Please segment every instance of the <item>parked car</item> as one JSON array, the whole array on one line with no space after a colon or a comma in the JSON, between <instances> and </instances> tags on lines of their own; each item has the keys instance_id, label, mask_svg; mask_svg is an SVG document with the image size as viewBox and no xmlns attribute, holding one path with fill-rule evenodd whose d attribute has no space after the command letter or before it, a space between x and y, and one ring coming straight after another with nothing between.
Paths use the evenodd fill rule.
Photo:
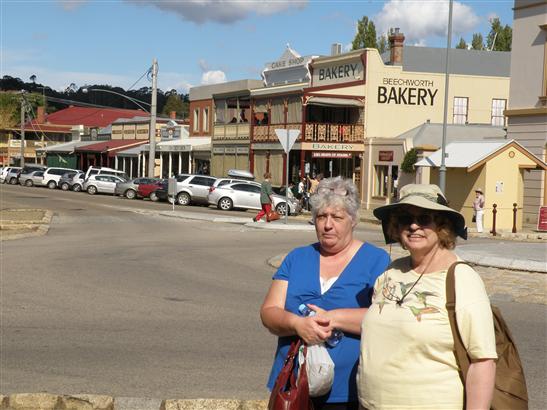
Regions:
<instances>
[{"instance_id":1,"label":"parked car","mask_svg":"<svg viewBox=\"0 0 547 410\"><path fill-rule=\"evenodd\" d=\"M203 175L197 175L181 174L176 177L177 191L175 197L177 203L181 205L198 204L198 203L205 204L209 203L207 197L209 192L209 188L214 184L216 178Z\"/></svg>"},{"instance_id":2,"label":"parked car","mask_svg":"<svg viewBox=\"0 0 547 410\"><path fill-rule=\"evenodd\" d=\"M51 189L55 189L58 185L61 176L68 172L78 172L78 170L73 169L69 168L53 167L48 167L44 172L43 185L44 185Z\"/></svg>"},{"instance_id":3,"label":"parked car","mask_svg":"<svg viewBox=\"0 0 547 410\"><path fill-rule=\"evenodd\" d=\"M74 177L79 171L71 171L62 175L57 185L58 187L59 188L65 191L69 190L71 186L71 182Z\"/></svg>"},{"instance_id":4,"label":"parked car","mask_svg":"<svg viewBox=\"0 0 547 410\"><path fill-rule=\"evenodd\" d=\"M17 184L19 174L21 170L21 167L7 167L2 170L2 174L0 177L0 182L4 183Z\"/></svg>"},{"instance_id":5,"label":"parked car","mask_svg":"<svg viewBox=\"0 0 547 410\"><path fill-rule=\"evenodd\" d=\"M137 197L138 187L142 184L152 184L158 181L158 179L152 178L136 178L131 180L123 182L117 183L115 190L115 195L125 196L128 199L133 199Z\"/></svg>"},{"instance_id":6,"label":"parked car","mask_svg":"<svg viewBox=\"0 0 547 410\"><path fill-rule=\"evenodd\" d=\"M19 184L22 185L29 187L35 186L42 186L43 177L44 171L31 171L33 172L23 174L22 172L20 176L19 177Z\"/></svg>"},{"instance_id":7,"label":"parked car","mask_svg":"<svg viewBox=\"0 0 547 410\"><path fill-rule=\"evenodd\" d=\"M165 189L167 192L168 186L168 179L163 179L161 180L157 180L153 182L146 184L139 184L137 191L137 196L141 198L148 198L154 202L158 201L159 199L156 193L157 189Z\"/></svg>"},{"instance_id":8,"label":"parked car","mask_svg":"<svg viewBox=\"0 0 547 410\"><path fill-rule=\"evenodd\" d=\"M112 175L120 177L127 181L129 178L125 173L124 171L120 171L115 169L106 167L102 167L90 166L86 172L85 175L85 179L87 179L92 175Z\"/></svg>"},{"instance_id":9,"label":"parked car","mask_svg":"<svg viewBox=\"0 0 547 410\"><path fill-rule=\"evenodd\" d=\"M222 210L230 210L235 208L242 209L261 209L260 196L261 187L259 183L246 181L232 183L220 186L210 192L208 196L208 203L216 206ZM279 214L284 215L286 211L286 202L285 197L277 194L272 194L273 202L272 206ZM289 214L297 214L302 210L298 201L289 199Z\"/></svg>"},{"instance_id":10,"label":"parked car","mask_svg":"<svg viewBox=\"0 0 547 410\"><path fill-rule=\"evenodd\" d=\"M63 186L62 184L61 189L65 190L65 188L69 188L68 189L73 191L78 192L82 191L84 180L85 182L85 173L82 171L78 171L70 180L64 181L63 182Z\"/></svg>"},{"instance_id":11,"label":"parked car","mask_svg":"<svg viewBox=\"0 0 547 410\"><path fill-rule=\"evenodd\" d=\"M115 194L116 184L121 182L125 182L125 180L117 176L111 175L91 175L84 183L82 188L90 194L93 195L97 193Z\"/></svg>"}]
</instances>

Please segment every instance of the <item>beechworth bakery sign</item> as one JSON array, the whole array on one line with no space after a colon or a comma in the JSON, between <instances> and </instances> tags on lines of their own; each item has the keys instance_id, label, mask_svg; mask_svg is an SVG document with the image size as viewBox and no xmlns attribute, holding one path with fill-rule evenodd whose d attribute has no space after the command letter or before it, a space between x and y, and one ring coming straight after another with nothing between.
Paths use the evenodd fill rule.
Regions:
<instances>
[{"instance_id":1,"label":"beechworth bakery sign","mask_svg":"<svg viewBox=\"0 0 547 410\"><path fill-rule=\"evenodd\" d=\"M439 89L435 87L434 81L423 79L386 78L382 78L382 85L378 86L377 102L380 104L415 105L434 106Z\"/></svg>"}]
</instances>

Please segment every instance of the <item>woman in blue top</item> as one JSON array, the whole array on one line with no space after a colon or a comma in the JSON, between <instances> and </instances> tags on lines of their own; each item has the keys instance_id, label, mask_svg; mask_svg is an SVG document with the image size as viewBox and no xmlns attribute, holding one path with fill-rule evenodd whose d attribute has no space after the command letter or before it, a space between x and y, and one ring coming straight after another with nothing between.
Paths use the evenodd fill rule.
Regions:
<instances>
[{"instance_id":1,"label":"woman in blue top","mask_svg":"<svg viewBox=\"0 0 547 410\"><path fill-rule=\"evenodd\" d=\"M315 410L326 409L358 409L358 404L355 378L359 359L361 324L364 315L371 302L372 289L376 278L384 272L389 263L389 257L385 251L353 238L353 231L358 222L359 199L357 189L351 180L336 177L322 180L311 200L312 212L318 243L295 249L289 253L274 276L272 284L261 308L261 318L264 326L279 337L275 358L267 386L272 389L294 336L299 336L309 345L322 343L331 336L334 328L344 332L344 336L336 346L327 349L335 365L335 375L332 389L324 396L313 399ZM301 303L307 304L318 315L305 317L299 315L298 308Z\"/></svg>"}]
</instances>

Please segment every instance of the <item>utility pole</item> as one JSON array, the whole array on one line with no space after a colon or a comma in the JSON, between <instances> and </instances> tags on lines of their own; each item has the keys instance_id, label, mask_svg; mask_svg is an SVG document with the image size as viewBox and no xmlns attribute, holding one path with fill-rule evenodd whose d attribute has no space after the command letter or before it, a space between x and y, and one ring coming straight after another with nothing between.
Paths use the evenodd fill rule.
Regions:
<instances>
[{"instance_id":1,"label":"utility pole","mask_svg":"<svg viewBox=\"0 0 547 410\"><path fill-rule=\"evenodd\" d=\"M153 178L155 170L155 154L156 132L156 122L157 100L157 80L158 66L157 61L154 57L152 68L152 89L150 119L149 142L149 152L148 175L149 178Z\"/></svg>"},{"instance_id":2,"label":"utility pole","mask_svg":"<svg viewBox=\"0 0 547 410\"><path fill-rule=\"evenodd\" d=\"M21 126L20 155L20 167L23 168L25 164L24 165L25 141L25 117L26 104L24 96L24 92L22 92L21 95L21 106L20 110L21 110L20 116Z\"/></svg>"},{"instance_id":3,"label":"utility pole","mask_svg":"<svg viewBox=\"0 0 547 410\"><path fill-rule=\"evenodd\" d=\"M448 30L447 37L447 45L445 63L445 86L444 110L441 152L441 163L439 173L439 187L443 194L446 194L446 169L445 160L447 124L448 95L449 89L449 55L451 46L452 26L452 18L453 0L449 0Z\"/></svg>"}]
</instances>

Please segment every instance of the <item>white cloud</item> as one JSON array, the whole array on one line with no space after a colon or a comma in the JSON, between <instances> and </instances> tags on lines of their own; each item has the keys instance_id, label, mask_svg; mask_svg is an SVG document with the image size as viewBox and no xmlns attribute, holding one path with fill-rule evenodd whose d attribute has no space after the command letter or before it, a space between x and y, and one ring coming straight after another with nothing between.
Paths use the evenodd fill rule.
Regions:
<instances>
[{"instance_id":1,"label":"white cloud","mask_svg":"<svg viewBox=\"0 0 547 410\"><path fill-rule=\"evenodd\" d=\"M448 18L448 0L425 0L419 1L397 0L390 0L375 17L374 20L378 26L378 33L385 33L391 28L399 27L404 34L407 42L421 45L425 45L428 38L435 37L446 37ZM453 4L453 35L462 35L469 32L479 25L480 20L472 8L459 2L455 1Z\"/></svg>"},{"instance_id":2,"label":"white cloud","mask_svg":"<svg viewBox=\"0 0 547 410\"><path fill-rule=\"evenodd\" d=\"M212 71L208 71L203 73L201 83L205 85L222 83L228 81L224 72L220 70L214 70Z\"/></svg>"},{"instance_id":3,"label":"white cloud","mask_svg":"<svg viewBox=\"0 0 547 410\"><path fill-rule=\"evenodd\" d=\"M274 1L252 0L196 0L174 1L146 0L126 0L124 1L138 5L151 5L167 12L173 13L184 20L190 21L200 24L210 21L219 23L228 24L247 18L250 14L263 15L267 15L279 13L293 8L302 9L307 5L308 0L280 0Z\"/></svg>"},{"instance_id":4,"label":"white cloud","mask_svg":"<svg viewBox=\"0 0 547 410\"><path fill-rule=\"evenodd\" d=\"M83 5L88 1L86 0L57 0L60 4L63 9L67 11L72 11L79 7Z\"/></svg>"}]
</instances>

